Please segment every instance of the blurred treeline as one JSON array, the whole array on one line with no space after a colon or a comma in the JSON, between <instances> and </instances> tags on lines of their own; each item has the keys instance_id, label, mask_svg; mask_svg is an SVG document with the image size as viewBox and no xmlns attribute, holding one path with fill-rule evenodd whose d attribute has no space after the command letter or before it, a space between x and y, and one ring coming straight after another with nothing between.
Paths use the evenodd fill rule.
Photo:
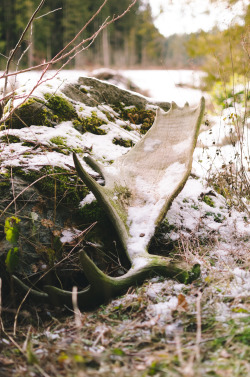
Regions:
<instances>
[{"instance_id":1,"label":"blurred treeline","mask_svg":"<svg viewBox=\"0 0 250 377\"><path fill-rule=\"evenodd\" d=\"M95 66L102 66L118 68L148 68L157 67L165 69L198 68L208 73L205 84L207 89L211 88L215 82L228 82L233 73L246 77L249 69L249 39L250 5L245 6L245 12L238 23L233 24L226 30L220 31L219 26L208 32L200 32L192 34L174 35L167 38L162 35L154 25L154 21L150 7L145 0L137 0L137 2L125 16L105 29L88 49L78 54L67 67L83 69ZM38 64L45 60L49 61L53 57L67 44L86 23L100 6L104 0L48 0L33 23L32 30L28 32L15 56L14 61L21 68ZM0 0L0 69L4 69L10 52L15 46L29 19L41 0ZM81 38L86 38L90 36L97 30L107 17L120 14L131 4L132 0L108 0L101 13L89 24ZM242 0L225 0L229 6ZM209 0L213 2L220 2L223 0ZM79 43L79 38L74 44Z\"/></svg>"},{"instance_id":2,"label":"blurred treeline","mask_svg":"<svg viewBox=\"0 0 250 377\"><path fill-rule=\"evenodd\" d=\"M154 24L150 6L142 0L138 0L129 13L103 31L89 48L75 57L67 68L83 68L87 66L100 65L118 67L147 67L180 68L193 66L199 59L191 62L186 52L185 43L190 37L186 35L181 36L177 35L166 38L160 34ZM46 2L37 17L44 15L33 22L32 33L28 32L15 57L15 64L20 58L19 68L30 66L41 63L44 59L49 60L59 52L75 35L91 17L104 0L51 0ZM4 69L7 57L16 44L29 19L41 0L0 0L0 53L5 56L0 56L0 69ZM83 35L84 39L91 36L99 27L108 16L121 14L131 2L131 0L109 0L102 11L86 29ZM49 14L45 14L57 9L59 10ZM22 55L29 45L27 52Z\"/></svg>"},{"instance_id":3,"label":"blurred treeline","mask_svg":"<svg viewBox=\"0 0 250 377\"><path fill-rule=\"evenodd\" d=\"M186 45L187 49L187 52L191 58L199 58L201 63L201 69L207 73L204 81L205 87L208 90L212 88L215 83L230 83L230 81L237 81L246 83L249 79L250 40L250 4L245 5L243 14L225 30L220 30L219 25L209 32L200 31L199 33L193 34L190 37ZM241 0L226 0L229 7ZM211 2L219 2L222 0L211 0Z\"/></svg>"}]
</instances>

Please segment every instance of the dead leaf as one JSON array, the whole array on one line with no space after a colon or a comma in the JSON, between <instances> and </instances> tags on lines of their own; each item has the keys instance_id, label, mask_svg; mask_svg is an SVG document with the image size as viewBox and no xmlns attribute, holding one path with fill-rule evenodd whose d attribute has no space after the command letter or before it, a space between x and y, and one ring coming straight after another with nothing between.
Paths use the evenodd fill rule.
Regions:
<instances>
[{"instance_id":1,"label":"dead leaf","mask_svg":"<svg viewBox=\"0 0 250 377\"><path fill-rule=\"evenodd\" d=\"M14 361L8 358L7 358L0 356L0 365L2 365L6 366L14 364Z\"/></svg>"},{"instance_id":2,"label":"dead leaf","mask_svg":"<svg viewBox=\"0 0 250 377\"><path fill-rule=\"evenodd\" d=\"M41 222L42 225L47 228L53 227L55 225L51 220L47 219L42 219Z\"/></svg>"},{"instance_id":3,"label":"dead leaf","mask_svg":"<svg viewBox=\"0 0 250 377\"><path fill-rule=\"evenodd\" d=\"M183 294L179 294L178 297L178 309L182 309L186 311L188 310L188 304L186 300L186 298Z\"/></svg>"}]
</instances>

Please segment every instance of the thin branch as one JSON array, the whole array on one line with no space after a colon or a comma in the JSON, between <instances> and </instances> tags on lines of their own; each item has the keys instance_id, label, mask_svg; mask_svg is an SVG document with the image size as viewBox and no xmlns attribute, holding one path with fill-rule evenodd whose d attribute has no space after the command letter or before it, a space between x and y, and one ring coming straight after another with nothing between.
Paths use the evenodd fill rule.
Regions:
<instances>
[{"instance_id":1,"label":"thin branch","mask_svg":"<svg viewBox=\"0 0 250 377\"><path fill-rule=\"evenodd\" d=\"M200 344L202 339L201 337L202 333L202 329L201 312L201 301L202 293L200 292L198 292L198 294L196 302L196 315L197 323L196 342L196 348L195 346L196 354L196 359L198 363L200 359Z\"/></svg>"},{"instance_id":2,"label":"thin branch","mask_svg":"<svg viewBox=\"0 0 250 377\"><path fill-rule=\"evenodd\" d=\"M103 25L90 37L81 41L78 45L73 48L67 53L63 55L56 59L55 59L59 54L60 56L61 51L53 58L49 61L48 62L44 62L35 66L31 67L15 72L6 74L5 72L0 78L13 76L19 74L27 72L44 67L48 65L51 65L56 63L68 56L78 48L84 44L85 43L91 40L97 36L104 28L108 26L112 23L118 20L123 17L126 13L128 13L133 6L134 6L137 1L138 0L134 0L123 13L119 15L114 17ZM76 36L68 43L67 47L69 47L75 40L79 35L77 32L77 36ZM100 10L98 10L91 19L91 20L87 22L87 25L98 15L99 11ZM85 25L81 30L82 33L85 29ZM66 47L62 49L64 51Z\"/></svg>"},{"instance_id":3,"label":"thin branch","mask_svg":"<svg viewBox=\"0 0 250 377\"><path fill-rule=\"evenodd\" d=\"M70 51L66 52L67 48L71 46L80 35L86 28L96 17L100 12L108 0L104 0L103 4L99 8L91 18L67 45L56 55L48 62L45 62L41 64L22 70L11 73L5 72L0 78L14 76L16 76L21 73L27 72L39 68L44 68L39 80L33 88L28 94L23 97L23 102L19 103L18 107L20 106L29 98L36 88L46 81L50 80L56 76L60 70L64 68L76 55L90 47L90 46L104 28L123 17L133 6L138 0L135 0L125 9L123 13L117 16L113 16L111 20L106 19L96 32L95 32L88 38L84 39L77 45L71 48ZM47 78L43 80L45 74L52 65L66 58L68 58L66 62L56 71L52 78ZM1 119L0 124L4 123L14 112L16 109L14 106L10 113L8 113L5 117ZM89 44L86 46L82 46L87 43ZM3 101L4 97L0 100ZM13 92L12 92L14 97L14 90Z\"/></svg>"},{"instance_id":4,"label":"thin branch","mask_svg":"<svg viewBox=\"0 0 250 377\"><path fill-rule=\"evenodd\" d=\"M21 35L21 36L15 47L12 51L8 59L5 72L8 75L10 64L16 52L23 40L25 35L33 21L36 15L40 10L41 9L45 2L45 0L41 0L41 1L37 8L32 15L27 24ZM9 76L3 75L5 76L5 80L4 93L6 92L7 84L7 77Z\"/></svg>"},{"instance_id":5,"label":"thin branch","mask_svg":"<svg viewBox=\"0 0 250 377\"><path fill-rule=\"evenodd\" d=\"M40 16L35 18L35 20L39 19L50 14L55 12L59 10L62 10L62 8L59 8L55 9L44 14Z\"/></svg>"}]
</instances>

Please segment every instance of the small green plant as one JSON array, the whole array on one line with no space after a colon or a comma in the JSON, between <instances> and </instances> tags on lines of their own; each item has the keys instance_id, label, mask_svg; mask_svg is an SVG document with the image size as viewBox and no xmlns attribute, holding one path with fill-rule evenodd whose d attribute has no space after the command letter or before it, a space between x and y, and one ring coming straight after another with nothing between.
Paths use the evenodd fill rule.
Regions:
<instances>
[{"instance_id":1,"label":"small green plant","mask_svg":"<svg viewBox=\"0 0 250 377\"><path fill-rule=\"evenodd\" d=\"M59 146L67 146L66 142L67 140L67 138L65 137L58 136L51 138L50 141L55 144Z\"/></svg>"},{"instance_id":2,"label":"small green plant","mask_svg":"<svg viewBox=\"0 0 250 377\"><path fill-rule=\"evenodd\" d=\"M13 247L9 249L5 261L7 271L11 274L13 273L18 265L19 259L18 252L19 254L19 248L16 246L19 238L19 232L18 225L20 221L20 219L14 216L10 217L8 217L5 221L4 232L6 236L6 240L11 244L13 245Z\"/></svg>"},{"instance_id":3,"label":"small green plant","mask_svg":"<svg viewBox=\"0 0 250 377\"><path fill-rule=\"evenodd\" d=\"M210 196L206 195L203 197L203 201L208 205L209 205L209 206L214 208L215 206L214 202L211 198Z\"/></svg>"},{"instance_id":4,"label":"small green plant","mask_svg":"<svg viewBox=\"0 0 250 377\"><path fill-rule=\"evenodd\" d=\"M124 139L119 137L115 137L112 141L113 144L122 146L128 148L133 146L134 144L134 142L130 139Z\"/></svg>"},{"instance_id":5,"label":"small green plant","mask_svg":"<svg viewBox=\"0 0 250 377\"><path fill-rule=\"evenodd\" d=\"M10 217L8 217L5 221L4 231L6 236L6 240L11 243L14 244L16 244L18 240L19 236L19 233L18 224L20 221L21 220L14 216Z\"/></svg>"},{"instance_id":6,"label":"small green plant","mask_svg":"<svg viewBox=\"0 0 250 377\"><path fill-rule=\"evenodd\" d=\"M5 135L1 137L1 142L8 143L6 144L13 143L18 143L20 142L20 138L14 135Z\"/></svg>"},{"instance_id":7,"label":"small green plant","mask_svg":"<svg viewBox=\"0 0 250 377\"><path fill-rule=\"evenodd\" d=\"M73 118L77 118L77 114L76 111L71 103L63 97L61 96L56 95L52 95L49 93L45 93L43 97L47 100L46 105L49 108L59 117L61 121L65 121L70 120Z\"/></svg>"},{"instance_id":8,"label":"small green plant","mask_svg":"<svg viewBox=\"0 0 250 377\"><path fill-rule=\"evenodd\" d=\"M98 118L96 111L92 111L91 116L92 117L88 117L80 119L75 119L73 122L74 127L81 133L89 132L98 135L105 135L107 132L99 127L103 125L108 123L102 119Z\"/></svg>"}]
</instances>

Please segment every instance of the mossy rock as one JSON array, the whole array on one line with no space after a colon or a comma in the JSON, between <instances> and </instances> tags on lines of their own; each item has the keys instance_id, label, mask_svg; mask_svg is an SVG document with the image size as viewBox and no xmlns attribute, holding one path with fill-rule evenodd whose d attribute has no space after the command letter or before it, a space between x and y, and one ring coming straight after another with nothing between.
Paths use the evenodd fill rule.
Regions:
<instances>
[{"instance_id":1,"label":"mossy rock","mask_svg":"<svg viewBox=\"0 0 250 377\"><path fill-rule=\"evenodd\" d=\"M132 147L135 143L130 139L124 139L120 137L115 137L112 141L113 144L122 146L126 148Z\"/></svg>"},{"instance_id":2,"label":"mossy rock","mask_svg":"<svg viewBox=\"0 0 250 377\"><path fill-rule=\"evenodd\" d=\"M151 110L142 109L137 107L126 107L122 102L111 107L115 110L114 111L118 113L121 119L125 121L130 121L130 123L140 126L140 134L144 134L150 129L153 124L155 117L155 111ZM133 128L126 126L124 126L125 129L129 131L133 130Z\"/></svg>"},{"instance_id":3,"label":"mossy rock","mask_svg":"<svg viewBox=\"0 0 250 377\"><path fill-rule=\"evenodd\" d=\"M59 198L54 198L51 194L51 200L47 200L42 187L31 186L28 181L13 173L12 182L10 185L10 178L1 179L5 184L1 191L0 212L2 212L0 220L0 275L3 279L3 286L9 285L4 283L9 279L5 263L6 255L13 245L7 241L4 231L5 221L8 217L15 215L20 220L18 224L18 239L15 245L18 249L18 263L14 272L21 278L28 278L34 275L35 279L44 272L44 268L52 267L58 260L62 258L63 253L67 251L67 247L62 244L60 240L61 231L70 223L70 227L79 226L79 220L76 211L78 204L72 205L68 205L66 210ZM13 192L18 196L18 200L13 201ZM65 272L58 270L57 273L65 276ZM53 274L47 276L47 279L54 279ZM9 204L8 212L3 212ZM47 280L47 284L55 281Z\"/></svg>"},{"instance_id":4,"label":"mossy rock","mask_svg":"<svg viewBox=\"0 0 250 377\"><path fill-rule=\"evenodd\" d=\"M46 106L54 112L58 117L58 121L63 121L72 120L72 118L77 118L77 114L75 109L74 107L68 100L61 96L57 95L52 95L48 93L44 94L44 96L46 100Z\"/></svg>"},{"instance_id":5,"label":"mossy rock","mask_svg":"<svg viewBox=\"0 0 250 377\"><path fill-rule=\"evenodd\" d=\"M7 189L7 191L8 191L10 187L11 183L10 182L10 174L6 173L7 174L0 174L0 198L2 198L2 200L0 200L0 204L4 199L5 195ZM0 211L1 209L1 204L0 205Z\"/></svg>"},{"instance_id":6,"label":"mossy rock","mask_svg":"<svg viewBox=\"0 0 250 377\"><path fill-rule=\"evenodd\" d=\"M34 170L24 171L22 168L16 167L13 168L13 173L31 183L42 177L45 178L39 180L36 184L36 186L39 190L43 194L44 198L50 199L62 204L68 205L72 207L74 206L77 212L78 204L89 192L88 189L80 182L75 173L68 171L59 167L44 166L40 171Z\"/></svg>"},{"instance_id":7,"label":"mossy rock","mask_svg":"<svg viewBox=\"0 0 250 377\"><path fill-rule=\"evenodd\" d=\"M7 144L18 143L20 142L20 138L14 135L9 135L7 134L5 135L1 137L0 136L0 141Z\"/></svg>"},{"instance_id":8,"label":"mossy rock","mask_svg":"<svg viewBox=\"0 0 250 377\"><path fill-rule=\"evenodd\" d=\"M111 84L94 78L86 77L80 77L77 84L74 85L70 84L65 86L61 91L68 97L75 101L79 101L86 104L88 106L95 106L103 104L120 106L120 103L122 103L126 106L131 106L132 103L137 109L145 109L148 104L159 106L166 111L170 109L171 105L169 102L163 102L151 101L147 98L140 95L120 88L116 86ZM81 90L81 85L88 89L86 93Z\"/></svg>"},{"instance_id":9,"label":"mossy rock","mask_svg":"<svg viewBox=\"0 0 250 377\"><path fill-rule=\"evenodd\" d=\"M30 98L26 102L17 109L15 111L11 117L6 123L9 128L18 129L33 125L44 126L52 127L56 125L58 121L58 116L54 114L52 110L48 108L45 104L39 101L34 98Z\"/></svg>"},{"instance_id":10,"label":"mossy rock","mask_svg":"<svg viewBox=\"0 0 250 377\"><path fill-rule=\"evenodd\" d=\"M92 110L92 115L93 116L80 119L73 120L74 128L77 130L81 133L89 132L98 135L105 135L107 132L99 127L103 125L108 123L97 117L97 114L93 111Z\"/></svg>"}]
</instances>

